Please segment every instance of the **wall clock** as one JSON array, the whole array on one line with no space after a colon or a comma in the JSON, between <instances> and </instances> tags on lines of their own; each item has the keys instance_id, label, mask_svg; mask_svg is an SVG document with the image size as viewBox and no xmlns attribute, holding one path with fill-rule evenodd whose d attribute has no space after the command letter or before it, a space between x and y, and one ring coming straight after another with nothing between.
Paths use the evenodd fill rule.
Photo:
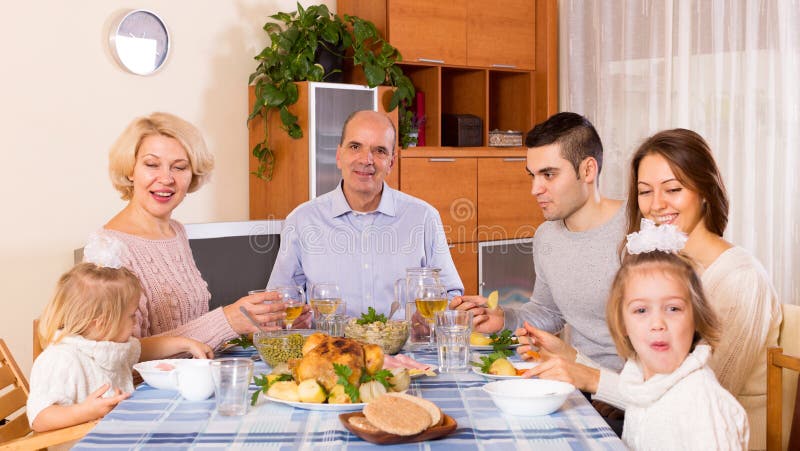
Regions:
<instances>
[{"instance_id":1,"label":"wall clock","mask_svg":"<svg viewBox=\"0 0 800 451\"><path fill-rule=\"evenodd\" d=\"M111 51L120 65L126 70L134 74L146 76L152 74L159 70L166 61L170 47L170 37L165 23L158 15L151 11L138 9L126 13L119 19L112 24L109 36Z\"/></svg>"}]
</instances>

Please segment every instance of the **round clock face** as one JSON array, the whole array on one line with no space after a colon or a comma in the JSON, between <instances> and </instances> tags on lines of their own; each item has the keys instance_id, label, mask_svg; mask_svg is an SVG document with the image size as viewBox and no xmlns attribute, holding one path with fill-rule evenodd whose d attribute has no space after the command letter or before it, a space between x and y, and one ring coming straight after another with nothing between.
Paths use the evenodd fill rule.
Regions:
<instances>
[{"instance_id":1,"label":"round clock face","mask_svg":"<svg viewBox=\"0 0 800 451\"><path fill-rule=\"evenodd\" d=\"M126 14L112 27L110 39L113 52L121 66L130 72L139 75L148 75L157 71L164 63L168 55L170 44L168 31L162 19L153 12L145 10L135 10Z\"/></svg>"}]
</instances>

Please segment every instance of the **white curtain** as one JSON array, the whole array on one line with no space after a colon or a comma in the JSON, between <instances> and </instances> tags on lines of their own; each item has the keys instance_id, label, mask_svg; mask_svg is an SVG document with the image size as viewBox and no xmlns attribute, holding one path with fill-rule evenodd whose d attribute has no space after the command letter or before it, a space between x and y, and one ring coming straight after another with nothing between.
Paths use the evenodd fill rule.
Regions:
<instances>
[{"instance_id":1,"label":"white curtain","mask_svg":"<svg viewBox=\"0 0 800 451\"><path fill-rule=\"evenodd\" d=\"M560 0L560 110L584 114L595 124L604 143L605 153L600 188L608 197L625 197L629 157L643 140L659 130L678 127L695 130L709 142L723 175L731 202L731 212L725 238L752 251L768 270L782 302L800 304L800 87L800 0Z\"/></svg>"}]
</instances>

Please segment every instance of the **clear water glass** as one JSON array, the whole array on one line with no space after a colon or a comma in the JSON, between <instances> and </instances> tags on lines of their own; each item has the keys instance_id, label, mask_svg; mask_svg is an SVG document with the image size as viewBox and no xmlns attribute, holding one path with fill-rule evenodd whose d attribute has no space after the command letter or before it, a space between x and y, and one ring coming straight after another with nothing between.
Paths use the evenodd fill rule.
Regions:
<instances>
[{"instance_id":1,"label":"clear water glass","mask_svg":"<svg viewBox=\"0 0 800 451\"><path fill-rule=\"evenodd\" d=\"M434 332L439 362L439 371L443 373L454 372L465 372L469 370L470 336L472 329L472 313L467 311L453 310L437 311L434 316Z\"/></svg>"},{"instance_id":2,"label":"clear water glass","mask_svg":"<svg viewBox=\"0 0 800 451\"><path fill-rule=\"evenodd\" d=\"M214 384L217 412L223 416L240 416L246 414L249 399L248 391L253 370L253 361L248 358L222 358L211 361L211 371Z\"/></svg>"}]
</instances>

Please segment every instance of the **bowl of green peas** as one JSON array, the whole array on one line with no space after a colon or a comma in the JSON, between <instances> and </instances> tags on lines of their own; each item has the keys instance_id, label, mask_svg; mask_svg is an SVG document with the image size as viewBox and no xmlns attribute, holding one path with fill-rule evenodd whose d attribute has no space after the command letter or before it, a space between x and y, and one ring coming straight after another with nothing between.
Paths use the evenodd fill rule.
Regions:
<instances>
[{"instance_id":1,"label":"bowl of green peas","mask_svg":"<svg viewBox=\"0 0 800 451\"><path fill-rule=\"evenodd\" d=\"M307 336L314 332L313 330L290 330L283 330L263 332L256 332L253 337L253 343L264 362L273 367L279 364L288 362L289 359L302 358L302 347Z\"/></svg>"}]
</instances>

